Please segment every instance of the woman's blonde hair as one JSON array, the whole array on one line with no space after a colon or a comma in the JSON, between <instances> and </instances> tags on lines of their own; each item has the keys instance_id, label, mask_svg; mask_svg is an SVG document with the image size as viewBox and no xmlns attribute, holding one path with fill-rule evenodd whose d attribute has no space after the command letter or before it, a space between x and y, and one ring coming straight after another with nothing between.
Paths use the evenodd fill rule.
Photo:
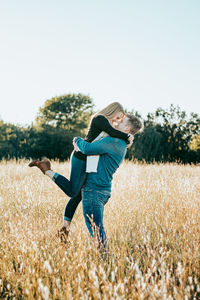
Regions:
<instances>
[{"instance_id":1,"label":"woman's blonde hair","mask_svg":"<svg viewBox=\"0 0 200 300\"><path fill-rule=\"evenodd\" d=\"M124 110L121 104L117 102L114 102L110 104L103 109L96 113L93 117L95 117L99 115L102 115L108 119L111 119L115 117L117 113L121 112L122 113L124 114Z\"/></svg>"}]
</instances>

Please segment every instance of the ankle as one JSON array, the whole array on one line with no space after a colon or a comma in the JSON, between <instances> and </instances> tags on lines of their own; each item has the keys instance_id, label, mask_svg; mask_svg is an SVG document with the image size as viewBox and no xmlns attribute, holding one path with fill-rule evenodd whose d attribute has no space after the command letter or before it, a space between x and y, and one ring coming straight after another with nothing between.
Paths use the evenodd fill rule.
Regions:
<instances>
[{"instance_id":1,"label":"ankle","mask_svg":"<svg viewBox=\"0 0 200 300\"><path fill-rule=\"evenodd\" d=\"M46 170L45 172L45 176L46 175L52 179L54 178L55 172L54 171L49 169L50 170Z\"/></svg>"},{"instance_id":2,"label":"ankle","mask_svg":"<svg viewBox=\"0 0 200 300\"><path fill-rule=\"evenodd\" d=\"M63 227L65 227L68 232L70 229L71 222L66 220L63 220Z\"/></svg>"}]
</instances>

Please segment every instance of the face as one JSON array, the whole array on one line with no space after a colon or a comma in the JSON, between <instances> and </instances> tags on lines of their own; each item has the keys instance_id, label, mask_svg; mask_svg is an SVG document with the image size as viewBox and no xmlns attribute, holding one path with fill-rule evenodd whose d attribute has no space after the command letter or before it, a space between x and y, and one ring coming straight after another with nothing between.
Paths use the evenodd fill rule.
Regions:
<instances>
[{"instance_id":1,"label":"face","mask_svg":"<svg viewBox=\"0 0 200 300\"><path fill-rule=\"evenodd\" d=\"M125 115L121 112L118 112L115 116L115 117L111 119L111 122L116 124L117 125L121 122L124 116Z\"/></svg>"},{"instance_id":2,"label":"face","mask_svg":"<svg viewBox=\"0 0 200 300\"><path fill-rule=\"evenodd\" d=\"M116 128L117 129L123 132L128 133L130 132L130 126L128 122L128 117L125 116L122 120L118 125Z\"/></svg>"}]
</instances>

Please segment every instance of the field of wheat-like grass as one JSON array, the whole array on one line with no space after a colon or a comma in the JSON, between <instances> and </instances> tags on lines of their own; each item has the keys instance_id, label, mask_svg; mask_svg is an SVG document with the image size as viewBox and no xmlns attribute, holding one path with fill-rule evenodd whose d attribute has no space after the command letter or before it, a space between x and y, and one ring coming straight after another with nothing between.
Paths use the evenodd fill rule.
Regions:
<instances>
[{"instance_id":1,"label":"field of wheat-like grass","mask_svg":"<svg viewBox=\"0 0 200 300\"><path fill-rule=\"evenodd\" d=\"M114 177L111 197L105 208L104 217L104 224L107 235L109 247L107 260L102 260L95 249L87 231L82 213L82 208L80 204L72 222L68 245L62 245L56 235L57 231L62 225L63 210L69 198L46 176L37 169L27 167L28 161L18 161L0 162L0 298L7 299L200 299L200 167L196 166L170 164L150 165L135 164L131 162L124 162L118 170ZM53 162L53 169L65 176L69 175L69 162L63 163Z\"/></svg>"}]
</instances>

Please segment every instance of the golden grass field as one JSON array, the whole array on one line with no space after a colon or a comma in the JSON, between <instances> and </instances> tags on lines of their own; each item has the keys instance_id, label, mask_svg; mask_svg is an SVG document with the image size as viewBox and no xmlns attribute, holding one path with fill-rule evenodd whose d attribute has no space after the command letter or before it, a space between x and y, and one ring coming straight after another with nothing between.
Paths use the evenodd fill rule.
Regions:
<instances>
[{"instance_id":1,"label":"golden grass field","mask_svg":"<svg viewBox=\"0 0 200 300\"><path fill-rule=\"evenodd\" d=\"M112 192L112 196L105 208L104 217L104 223L109 245L108 261L101 260L97 253L94 249L85 225L80 205L75 215L71 228L68 244L63 246L55 236L57 231L62 225L63 210L69 198L46 176L37 169L27 167L28 161L21 161L17 163L13 161L0 163L0 280L0 298L7 299L200 299L200 166L165 164L146 165L124 162L120 167L114 177ZM53 169L65 176L69 175L69 162L63 163L53 162Z\"/></svg>"}]
</instances>

